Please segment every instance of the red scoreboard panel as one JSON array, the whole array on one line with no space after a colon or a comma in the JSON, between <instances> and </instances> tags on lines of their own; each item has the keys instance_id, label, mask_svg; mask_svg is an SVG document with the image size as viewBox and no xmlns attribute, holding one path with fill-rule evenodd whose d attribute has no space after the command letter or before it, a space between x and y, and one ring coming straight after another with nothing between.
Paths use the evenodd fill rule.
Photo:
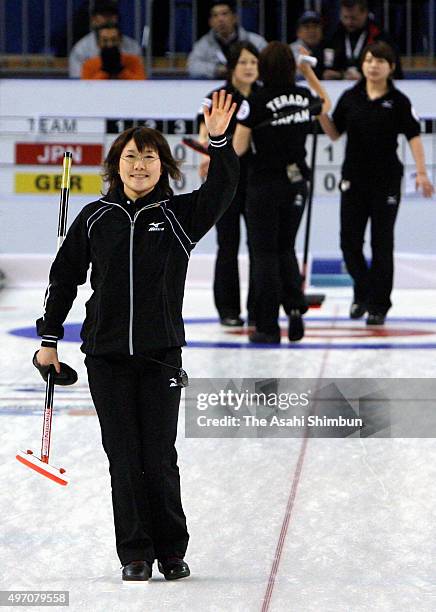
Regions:
<instances>
[{"instance_id":1,"label":"red scoreboard panel","mask_svg":"<svg viewBox=\"0 0 436 612\"><path fill-rule=\"evenodd\" d=\"M61 165L65 150L73 153L73 164L76 166L100 166L103 160L103 144L67 143L17 143L15 145L15 161L17 165Z\"/></svg>"}]
</instances>

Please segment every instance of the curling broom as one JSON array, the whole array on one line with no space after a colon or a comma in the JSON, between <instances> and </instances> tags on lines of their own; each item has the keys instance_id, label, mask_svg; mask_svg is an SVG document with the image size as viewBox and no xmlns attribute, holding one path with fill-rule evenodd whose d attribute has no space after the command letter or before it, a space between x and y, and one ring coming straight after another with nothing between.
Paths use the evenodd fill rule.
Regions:
<instances>
[{"instance_id":1,"label":"curling broom","mask_svg":"<svg viewBox=\"0 0 436 612\"><path fill-rule=\"evenodd\" d=\"M57 468L49 464L49 459L52 419L53 413L53 402L55 378L56 373L53 364L49 370L47 378L44 410L41 452L41 458L37 457L31 450L17 452L16 459L27 467L61 485L67 485L68 481L63 468ZM70 188L70 179L72 160L72 152L65 152L63 162L63 170L59 208L59 212L57 238L57 252L61 246L66 234L68 207Z\"/></svg>"},{"instance_id":2,"label":"curling broom","mask_svg":"<svg viewBox=\"0 0 436 612\"><path fill-rule=\"evenodd\" d=\"M309 245L313 198L314 192L315 169L317 148L318 130L318 120L315 118L313 129L313 138L311 156L310 174L309 185L309 190L307 206L305 231L304 250L303 261L301 273L302 277L302 287L303 293L305 293L308 270L308 265ZM325 294L305 294L306 300L310 308L320 308L325 299Z\"/></svg>"}]
</instances>

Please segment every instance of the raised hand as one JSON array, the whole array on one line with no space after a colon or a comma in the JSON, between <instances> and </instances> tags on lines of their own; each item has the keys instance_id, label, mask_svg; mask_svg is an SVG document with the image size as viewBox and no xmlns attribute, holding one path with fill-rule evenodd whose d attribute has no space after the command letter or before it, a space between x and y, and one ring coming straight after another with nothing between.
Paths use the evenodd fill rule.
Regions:
<instances>
[{"instance_id":1,"label":"raised hand","mask_svg":"<svg viewBox=\"0 0 436 612\"><path fill-rule=\"evenodd\" d=\"M309 73L311 73L313 69L311 64L301 59L305 56L311 56L310 52L304 47L300 46L298 52L299 56L297 60L297 66L299 70L304 77Z\"/></svg>"},{"instance_id":2,"label":"raised hand","mask_svg":"<svg viewBox=\"0 0 436 612\"><path fill-rule=\"evenodd\" d=\"M205 124L209 134L212 136L217 136L222 135L226 132L232 116L238 104L232 102L232 94L226 94L226 90L220 90L220 92L214 92L212 98L212 104L210 110L206 105L203 108Z\"/></svg>"}]
</instances>

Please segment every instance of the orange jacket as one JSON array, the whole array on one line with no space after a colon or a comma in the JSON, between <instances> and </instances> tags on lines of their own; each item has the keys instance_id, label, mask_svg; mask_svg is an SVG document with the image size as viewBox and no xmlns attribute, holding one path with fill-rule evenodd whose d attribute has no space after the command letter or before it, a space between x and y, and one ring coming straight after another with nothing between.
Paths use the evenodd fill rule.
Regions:
<instances>
[{"instance_id":1,"label":"orange jacket","mask_svg":"<svg viewBox=\"0 0 436 612\"><path fill-rule=\"evenodd\" d=\"M145 72L142 60L139 56L132 54L121 53L121 61L124 67L122 71L114 78L118 80L142 80L146 78ZM108 73L102 70L102 62L100 56L95 56L85 61L82 66L81 77L82 79L95 80L107 80L110 78Z\"/></svg>"}]
</instances>

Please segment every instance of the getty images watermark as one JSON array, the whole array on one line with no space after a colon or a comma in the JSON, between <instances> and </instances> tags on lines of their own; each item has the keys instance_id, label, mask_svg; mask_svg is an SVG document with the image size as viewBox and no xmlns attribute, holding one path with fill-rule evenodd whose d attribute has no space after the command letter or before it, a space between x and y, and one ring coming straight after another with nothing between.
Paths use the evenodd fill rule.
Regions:
<instances>
[{"instance_id":1,"label":"getty images watermark","mask_svg":"<svg viewBox=\"0 0 436 612\"><path fill-rule=\"evenodd\" d=\"M185 433L187 437L408 437L433 437L436 433L436 381L429 379L201 379L191 379L185 395Z\"/></svg>"}]
</instances>

